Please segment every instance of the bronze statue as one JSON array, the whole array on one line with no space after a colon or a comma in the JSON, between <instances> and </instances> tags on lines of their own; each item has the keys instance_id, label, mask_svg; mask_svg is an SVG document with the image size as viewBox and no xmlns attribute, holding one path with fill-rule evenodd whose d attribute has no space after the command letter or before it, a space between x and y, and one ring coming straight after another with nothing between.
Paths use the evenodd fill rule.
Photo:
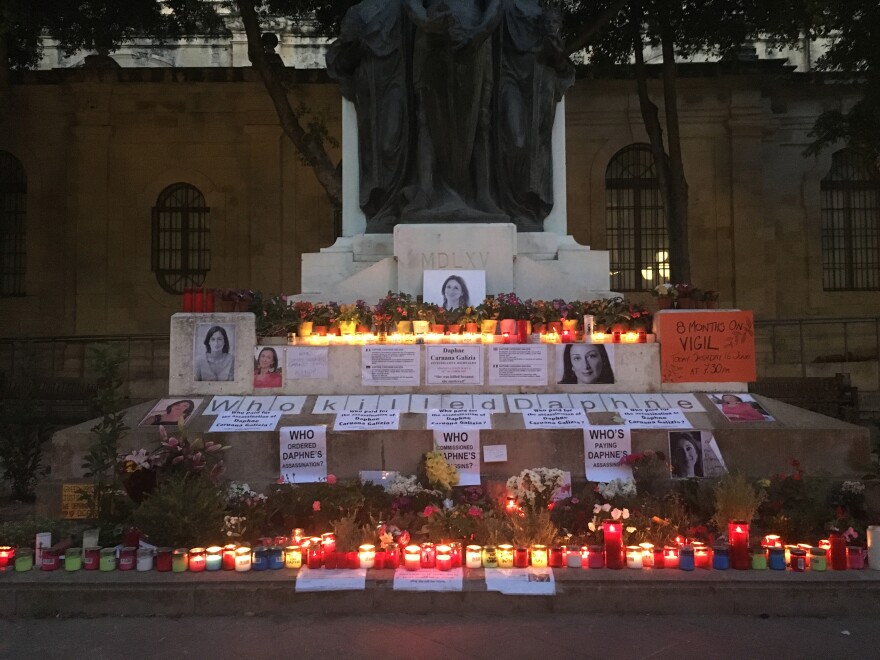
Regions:
<instances>
[{"instance_id":1,"label":"bronze statue","mask_svg":"<svg viewBox=\"0 0 880 660\"><path fill-rule=\"evenodd\" d=\"M573 81L573 68L559 48L558 24L532 0L365 0L347 11L338 38L327 53L328 73L341 84L343 95L357 107L359 136L360 204L367 217L367 232L390 232L397 223L444 222L513 222L520 230L539 231L553 204L550 140L556 104Z\"/></svg>"}]
</instances>

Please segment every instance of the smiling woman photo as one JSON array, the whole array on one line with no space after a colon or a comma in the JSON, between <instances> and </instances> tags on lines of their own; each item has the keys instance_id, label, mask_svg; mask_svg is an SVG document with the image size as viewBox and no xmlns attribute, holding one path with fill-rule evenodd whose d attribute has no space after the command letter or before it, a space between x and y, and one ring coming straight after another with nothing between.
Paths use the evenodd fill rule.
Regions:
<instances>
[{"instance_id":1,"label":"smiling woman photo","mask_svg":"<svg viewBox=\"0 0 880 660\"><path fill-rule=\"evenodd\" d=\"M601 344L578 344L566 344L562 357L562 377L558 382L562 384L607 384L614 383L614 375L610 358L605 346Z\"/></svg>"},{"instance_id":2,"label":"smiling woman photo","mask_svg":"<svg viewBox=\"0 0 880 660\"><path fill-rule=\"evenodd\" d=\"M676 478L685 478L700 477L704 476L702 457L702 445L699 432L669 432L672 476Z\"/></svg>"},{"instance_id":3,"label":"smiling woman photo","mask_svg":"<svg viewBox=\"0 0 880 660\"><path fill-rule=\"evenodd\" d=\"M234 377L234 356L231 352L231 343L229 334L224 326L214 325L209 327L204 336L203 344L205 348L205 352L196 359L194 367L194 381L232 381Z\"/></svg>"},{"instance_id":4,"label":"smiling woman photo","mask_svg":"<svg viewBox=\"0 0 880 660\"><path fill-rule=\"evenodd\" d=\"M459 275L450 275L444 282L441 288L443 299L442 307L447 311L456 309L460 307L467 307L470 305L468 288L464 279Z\"/></svg>"}]
</instances>

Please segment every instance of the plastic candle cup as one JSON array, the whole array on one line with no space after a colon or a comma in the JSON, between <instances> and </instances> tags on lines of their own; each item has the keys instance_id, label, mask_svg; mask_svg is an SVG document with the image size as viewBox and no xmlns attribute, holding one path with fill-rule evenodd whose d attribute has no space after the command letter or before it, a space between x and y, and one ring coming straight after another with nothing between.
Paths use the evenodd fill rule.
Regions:
<instances>
[{"instance_id":1,"label":"plastic candle cup","mask_svg":"<svg viewBox=\"0 0 880 660\"><path fill-rule=\"evenodd\" d=\"M419 546L415 545L408 545L404 551L404 566L407 571L415 571L419 569L421 564L421 550Z\"/></svg>"},{"instance_id":2,"label":"plastic candle cup","mask_svg":"<svg viewBox=\"0 0 880 660\"><path fill-rule=\"evenodd\" d=\"M467 568L472 569L482 568L482 547L478 545L468 545L465 549L465 564Z\"/></svg>"},{"instance_id":3,"label":"plastic candle cup","mask_svg":"<svg viewBox=\"0 0 880 660\"><path fill-rule=\"evenodd\" d=\"M605 560L605 565L611 569L622 569L624 566L624 559L622 539L622 525L612 521L603 521L603 529Z\"/></svg>"},{"instance_id":4,"label":"plastic candle cup","mask_svg":"<svg viewBox=\"0 0 880 660\"><path fill-rule=\"evenodd\" d=\"M206 570L207 560L207 553L205 548L201 547L197 547L189 549L188 564L188 570L191 572L203 572Z\"/></svg>"},{"instance_id":5,"label":"plastic candle cup","mask_svg":"<svg viewBox=\"0 0 880 660\"><path fill-rule=\"evenodd\" d=\"M168 547L157 548L156 555L156 568L157 572L170 572L172 569L172 560L173 548Z\"/></svg>"},{"instance_id":6,"label":"plastic candle cup","mask_svg":"<svg viewBox=\"0 0 880 660\"><path fill-rule=\"evenodd\" d=\"M694 549L695 564L696 568L707 569L711 568L711 551L705 544L696 542L692 544Z\"/></svg>"},{"instance_id":7,"label":"plastic candle cup","mask_svg":"<svg viewBox=\"0 0 880 660\"><path fill-rule=\"evenodd\" d=\"M661 569L665 568L665 557L663 549L656 546L653 551L653 567L656 569Z\"/></svg>"},{"instance_id":8,"label":"plastic candle cup","mask_svg":"<svg viewBox=\"0 0 880 660\"><path fill-rule=\"evenodd\" d=\"M751 566L752 570L767 570L768 567L767 552L765 548L756 548L752 550L751 559Z\"/></svg>"},{"instance_id":9,"label":"plastic candle cup","mask_svg":"<svg viewBox=\"0 0 880 660\"><path fill-rule=\"evenodd\" d=\"M531 546L531 554L530 558L532 567L543 568L548 567L549 562L548 551L547 547L545 545L538 544Z\"/></svg>"},{"instance_id":10,"label":"plastic candle cup","mask_svg":"<svg viewBox=\"0 0 880 660\"><path fill-rule=\"evenodd\" d=\"M117 569L123 571L133 570L136 568L137 548L135 547L130 546L121 548L119 552Z\"/></svg>"},{"instance_id":11,"label":"plastic candle cup","mask_svg":"<svg viewBox=\"0 0 880 660\"><path fill-rule=\"evenodd\" d=\"M329 553L323 551L323 564L325 569L347 568L345 553L338 553L334 551ZM340 566L340 554L342 554L342 566ZM360 562L358 559L358 568L360 568Z\"/></svg>"},{"instance_id":12,"label":"plastic candle cup","mask_svg":"<svg viewBox=\"0 0 880 660\"><path fill-rule=\"evenodd\" d=\"M310 543L307 550L306 562L309 569L316 569L321 568L323 561L323 552L320 544L314 544Z\"/></svg>"},{"instance_id":13,"label":"plastic candle cup","mask_svg":"<svg viewBox=\"0 0 880 660\"><path fill-rule=\"evenodd\" d=\"M679 548L675 546L664 546L663 550L664 562L665 568L672 569L679 568Z\"/></svg>"},{"instance_id":14,"label":"plastic candle cup","mask_svg":"<svg viewBox=\"0 0 880 660\"><path fill-rule=\"evenodd\" d=\"M823 572L827 570L827 556L825 548L815 547L810 548L810 570L819 572Z\"/></svg>"},{"instance_id":15,"label":"plastic candle cup","mask_svg":"<svg viewBox=\"0 0 880 660\"><path fill-rule=\"evenodd\" d=\"M153 569L154 561L154 554L152 549L146 548L140 548L137 550L136 561L136 571L143 572L150 571Z\"/></svg>"},{"instance_id":16,"label":"plastic candle cup","mask_svg":"<svg viewBox=\"0 0 880 660\"><path fill-rule=\"evenodd\" d=\"M451 551L452 563L452 568L462 568L462 546L460 542L451 542L447 545L449 545Z\"/></svg>"},{"instance_id":17,"label":"plastic candle cup","mask_svg":"<svg viewBox=\"0 0 880 660\"><path fill-rule=\"evenodd\" d=\"M15 549L10 546L0 546L0 570L5 570L8 568L14 568L14 563Z\"/></svg>"},{"instance_id":18,"label":"plastic candle cup","mask_svg":"<svg viewBox=\"0 0 880 660\"><path fill-rule=\"evenodd\" d=\"M830 559L832 570L846 570L847 566L846 549L846 541L842 534L835 533L830 535L829 539L830 543Z\"/></svg>"},{"instance_id":19,"label":"plastic candle cup","mask_svg":"<svg viewBox=\"0 0 880 660\"><path fill-rule=\"evenodd\" d=\"M32 548L19 548L16 549L14 557L14 566L15 572L28 572L32 570L34 566L34 553Z\"/></svg>"},{"instance_id":20,"label":"plastic candle cup","mask_svg":"<svg viewBox=\"0 0 880 660\"><path fill-rule=\"evenodd\" d=\"M265 546L260 546L252 549L251 570L254 571L263 571L268 569L268 548Z\"/></svg>"},{"instance_id":21,"label":"plastic candle cup","mask_svg":"<svg viewBox=\"0 0 880 660\"><path fill-rule=\"evenodd\" d=\"M219 546L211 546L206 549L206 570L212 572L221 570L222 566L222 548Z\"/></svg>"},{"instance_id":22,"label":"plastic candle cup","mask_svg":"<svg viewBox=\"0 0 880 660\"><path fill-rule=\"evenodd\" d=\"M736 570L746 570L750 567L749 544L749 524L742 520L733 520L728 523L728 537L730 546L729 553L730 567Z\"/></svg>"},{"instance_id":23,"label":"plastic candle cup","mask_svg":"<svg viewBox=\"0 0 880 660\"><path fill-rule=\"evenodd\" d=\"M880 570L880 526L876 525L872 525L867 528L866 532L868 563L868 568L875 570Z\"/></svg>"},{"instance_id":24,"label":"plastic candle cup","mask_svg":"<svg viewBox=\"0 0 880 660\"><path fill-rule=\"evenodd\" d=\"M386 548L385 555L385 568L394 570L398 568L400 564L400 551L398 546L396 543L392 543Z\"/></svg>"},{"instance_id":25,"label":"plastic candle cup","mask_svg":"<svg viewBox=\"0 0 880 660\"><path fill-rule=\"evenodd\" d=\"M235 558L236 544L228 544L223 547L221 557L222 570L227 571L235 571Z\"/></svg>"},{"instance_id":26,"label":"plastic candle cup","mask_svg":"<svg viewBox=\"0 0 880 660\"><path fill-rule=\"evenodd\" d=\"M301 547L297 544L286 546L285 551L285 567L291 569L299 569L302 565L302 554Z\"/></svg>"},{"instance_id":27,"label":"plastic candle cup","mask_svg":"<svg viewBox=\"0 0 880 660\"><path fill-rule=\"evenodd\" d=\"M420 564L422 568L434 568L436 564L436 550L434 544L429 542L421 543L420 552Z\"/></svg>"},{"instance_id":28,"label":"plastic candle cup","mask_svg":"<svg viewBox=\"0 0 880 660\"><path fill-rule=\"evenodd\" d=\"M849 569L860 570L865 568L865 553L862 547L858 546L849 546L847 549L847 568Z\"/></svg>"},{"instance_id":29,"label":"plastic candle cup","mask_svg":"<svg viewBox=\"0 0 880 660\"><path fill-rule=\"evenodd\" d=\"M694 571L695 567L695 552L693 546L685 546L680 548L679 555L679 569L685 571Z\"/></svg>"},{"instance_id":30,"label":"plastic candle cup","mask_svg":"<svg viewBox=\"0 0 880 660\"><path fill-rule=\"evenodd\" d=\"M643 556L642 549L638 546L626 546L626 568L639 569L643 568Z\"/></svg>"},{"instance_id":31,"label":"plastic candle cup","mask_svg":"<svg viewBox=\"0 0 880 660\"><path fill-rule=\"evenodd\" d=\"M794 547L790 553L790 565L793 572L804 572L806 569L806 553L802 548Z\"/></svg>"},{"instance_id":32,"label":"plastic candle cup","mask_svg":"<svg viewBox=\"0 0 880 660\"><path fill-rule=\"evenodd\" d=\"M562 568L565 564L565 552L563 546L555 546L550 548L548 566L555 568Z\"/></svg>"},{"instance_id":33,"label":"plastic candle cup","mask_svg":"<svg viewBox=\"0 0 880 660\"><path fill-rule=\"evenodd\" d=\"M365 569L372 569L375 565L376 550L374 544L364 544L359 547L358 555L360 568Z\"/></svg>"},{"instance_id":34,"label":"plastic candle cup","mask_svg":"<svg viewBox=\"0 0 880 660\"><path fill-rule=\"evenodd\" d=\"M514 554L515 554L513 546L509 544L502 544L497 547L496 553L498 565L498 568L514 568Z\"/></svg>"},{"instance_id":35,"label":"plastic candle cup","mask_svg":"<svg viewBox=\"0 0 880 660\"><path fill-rule=\"evenodd\" d=\"M768 548L768 565L771 570L780 570L784 571L786 567L785 560L785 553L784 548L777 546Z\"/></svg>"},{"instance_id":36,"label":"plastic candle cup","mask_svg":"<svg viewBox=\"0 0 880 660\"><path fill-rule=\"evenodd\" d=\"M50 548L43 548L39 569L45 571L56 571L60 566L60 555L58 551Z\"/></svg>"},{"instance_id":37,"label":"plastic candle cup","mask_svg":"<svg viewBox=\"0 0 880 660\"><path fill-rule=\"evenodd\" d=\"M252 552L250 547L242 546L235 549L235 572L246 572L251 570L252 560Z\"/></svg>"},{"instance_id":38,"label":"plastic candle cup","mask_svg":"<svg viewBox=\"0 0 880 660\"><path fill-rule=\"evenodd\" d=\"M782 541L780 536L775 534L769 534L764 537L762 544L765 547L782 547Z\"/></svg>"},{"instance_id":39,"label":"plastic candle cup","mask_svg":"<svg viewBox=\"0 0 880 660\"><path fill-rule=\"evenodd\" d=\"M77 547L67 548L65 553L64 566L65 571L71 572L81 570L82 566L83 554L82 548Z\"/></svg>"},{"instance_id":40,"label":"plastic candle cup","mask_svg":"<svg viewBox=\"0 0 880 660\"><path fill-rule=\"evenodd\" d=\"M441 571L447 571L452 569L452 558L450 545L438 545L436 548L436 556L435 560L437 569Z\"/></svg>"},{"instance_id":41,"label":"plastic candle cup","mask_svg":"<svg viewBox=\"0 0 880 660\"><path fill-rule=\"evenodd\" d=\"M639 548L641 548L642 554L642 563L644 568L654 568L654 545L647 542L639 543Z\"/></svg>"},{"instance_id":42,"label":"plastic candle cup","mask_svg":"<svg viewBox=\"0 0 880 660\"><path fill-rule=\"evenodd\" d=\"M178 548L173 550L171 560L171 566L172 572L177 573L186 572L188 567L188 548Z\"/></svg>"},{"instance_id":43,"label":"plastic candle cup","mask_svg":"<svg viewBox=\"0 0 880 660\"><path fill-rule=\"evenodd\" d=\"M283 547L279 545L274 545L268 548L268 566L270 570L279 570L284 568L284 558Z\"/></svg>"},{"instance_id":44,"label":"plastic candle cup","mask_svg":"<svg viewBox=\"0 0 880 660\"><path fill-rule=\"evenodd\" d=\"M115 548L103 548L100 550L99 565L99 570L106 572L116 570L116 553Z\"/></svg>"},{"instance_id":45,"label":"plastic candle cup","mask_svg":"<svg viewBox=\"0 0 880 660\"><path fill-rule=\"evenodd\" d=\"M488 545L482 548L482 563L484 568L498 568L496 546Z\"/></svg>"},{"instance_id":46,"label":"plastic candle cup","mask_svg":"<svg viewBox=\"0 0 880 660\"><path fill-rule=\"evenodd\" d=\"M714 570L728 570L730 567L730 548L726 545L719 545L714 547L712 566Z\"/></svg>"},{"instance_id":47,"label":"plastic candle cup","mask_svg":"<svg viewBox=\"0 0 880 660\"><path fill-rule=\"evenodd\" d=\"M328 532L321 535L321 544L322 548L325 553L334 552L336 551L336 544L335 533L331 532Z\"/></svg>"}]
</instances>

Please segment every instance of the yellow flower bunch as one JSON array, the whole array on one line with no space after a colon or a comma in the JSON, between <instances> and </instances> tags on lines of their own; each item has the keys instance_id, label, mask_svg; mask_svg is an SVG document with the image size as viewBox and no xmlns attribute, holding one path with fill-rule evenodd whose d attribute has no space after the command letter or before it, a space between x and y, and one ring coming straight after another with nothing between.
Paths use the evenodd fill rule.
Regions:
<instances>
[{"instance_id":1,"label":"yellow flower bunch","mask_svg":"<svg viewBox=\"0 0 880 660\"><path fill-rule=\"evenodd\" d=\"M442 452L435 450L425 454L425 471L426 477L430 485L441 490L447 491L459 483L459 474L457 468L447 462Z\"/></svg>"}]
</instances>

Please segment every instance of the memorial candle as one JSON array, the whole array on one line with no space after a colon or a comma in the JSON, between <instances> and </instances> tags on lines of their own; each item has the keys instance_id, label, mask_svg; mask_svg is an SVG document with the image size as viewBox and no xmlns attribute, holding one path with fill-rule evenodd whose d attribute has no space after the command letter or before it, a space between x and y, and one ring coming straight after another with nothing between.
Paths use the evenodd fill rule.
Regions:
<instances>
[{"instance_id":1,"label":"memorial candle","mask_svg":"<svg viewBox=\"0 0 880 660\"><path fill-rule=\"evenodd\" d=\"M283 547L279 545L273 545L268 550L268 565L270 570L279 570L284 568L284 556Z\"/></svg>"},{"instance_id":2,"label":"memorial candle","mask_svg":"<svg viewBox=\"0 0 880 660\"><path fill-rule=\"evenodd\" d=\"M548 565L553 568L560 568L565 565L564 552L564 548L561 546L553 546L549 551L549 561Z\"/></svg>"},{"instance_id":3,"label":"memorial candle","mask_svg":"<svg viewBox=\"0 0 880 660\"><path fill-rule=\"evenodd\" d=\"M548 550L545 545L538 544L531 546L530 561L532 566L538 568L543 568L548 567L549 558L548 557Z\"/></svg>"},{"instance_id":4,"label":"memorial candle","mask_svg":"<svg viewBox=\"0 0 880 660\"><path fill-rule=\"evenodd\" d=\"M14 568L15 572L28 572L32 570L34 565L34 551L30 548L22 548L20 547L16 549L14 557Z\"/></svg>"},{"instance_id":5,"label":"memorial candle","mask_svg":"<svg viewBox=\"0 0 880 660\"><path fill-rule=\"evenodd\" d=\"M752 570L765 570L768 568L767 549L762 547L757 547L752 550L751 557L751 566Z\"/></svg>"},{"instance_id":6,"label":"memorial candle","mask_svg":"<svg viewBox=\"0 0 880 660\"><path fill-rule=\"evenodd\" d=\"M452 568L462 568L462 547L460 542L452 542L448 544L451 550L452 564Z\"/></svg>"},{"instance_id":7,"label":"memorial candle","mask_svg":"<svg viewBox=\"0 0 880 660\"><path fill-rule=\"evenodd\" d=\"M400 562L400 551L398 545L393 543L386 548L385 555L385 562L384 567L387 569L398 569Z\"/></svg>"},{"instance_id":8,"label":"memorial candle","mask_svg":"<svg viewBox=\"0 0 880 660\"><path fill-rule=\"evenodd\" d=\"M447 545L438 545L436 548L435 563L436 561L436 568L441 571L447 571L452 569L452 563L451 548Z\"/></svg>"},{"instance_id":9,"label":"memorial candle","mask_svg":"<svg viewBox=\"0 0 880 660\"><path fill-rule=\"evenodd\" d=\"M10 546L0 546L0 570L4 570L11 567L14 563L15 549Z\"/></svg>"},{"instance_id":10,"label":"memorial candle","mask_svg":"<svg viewBox=\"0 0 880 660\"><path fill-rule=\"evenodd\" d=\"M376 552L374 544L363 544L359 546L358 556L361 569L372 569L375 565L375 558Z\"/></svg>"},{"instance_id":11,"label":"memorial candle","mask_svg":"<svg viewBox=\"0 0 880 660\"><path fill-rule=\"evenodd\" d=\"M643 558L642 549L638 546L627 546L626 551L626 562L627 568L638 569L643 568Z\"/></svg>"},{"instance_id":12,"label":"memorial candle","mask_svg":"<svg viewBox=\"0 0 880 660\"><path fill-rule=\"evenodd\" d=\"M859 546L848 546L847 551L847 568L850 569L860 570L865 568L865 553L863 548Z\"/></svg>"},{"instance_id":13,"label":"memorial candle","mask_svg":"<svg viewBox=\"0 0 880 660\"><path fill-rule=\"evenodd\" d=\"M191 572L204 572L207 565L207 553L205 548L201 547L194 547L189 550L188 565L188 570Z\"/></svg>"},{"instance_id":14,"label":"memorial candle","mask_svg":"<svg viewBox=\"0 0 880 660\"><path fill-rule=\"evenodd\" d=\"M496 546L488 545L482 548L482 564L484 568L498 568Z\"/></svg>"},{"instance_id":15,"label":"memorial candle","mask_svg":"<svg viewBox=\"0 0 880 660\"><path fill-rule=\"evenodd\" d=\"M124 547L120 549L118 559L118 570L125 571L136 569L137 552L137 548L130 546L128 547Z\"/></svg>"},{"instance_id":16,"label":"memorial candle","mask_svg":"<svg viewBox=\"0 0 880 660\"><path fill-rule=\"evenodd\" d=\"M136 571L143 572L150 571L153 569L154 561L154 553L152 549L148 548L139 548L137 552L136 567Z\"/></svg>"},{"instance_id":17,"label":"memorial candle","mask_svg":"<svg viewBox=\"0 0 880 660\"><path fill-rule=\"evenodd\" d=\"M750 568L749 541L749 526L747 522L740 520L733 520L728 523L728 538L730 546L729 551L730 567L736 570L746 570Z\"/></svg>"},{"instance_id":18,"label":"memorial candle","mask_svg":"<svg viewBox=\"0 0 880 660\"><path fill-rule=\"evenodd\" d=\"M846 570L847 566L846 551L846 540L841 533L832 533L829 538L830 544L830 559L832 570Z\"/></svg>"},{"instance_id":19,"label":"memorial candle","mask_svg":"<svg viewBox=\"0 0 880 660\"><path fill-rule=\"evenodd\" d=\"M298 569L302 567L302 554L301 547L297 544L286 546L285 551L285 568Z\"/></svg>"},{"instance_id":20,"label":"memorial candle","mask_svg":"<svg viewBox=\"0 0 880 660\"><path fill-rule=\"evenodd\" d=\"M228 544L223 547L222 554L222 570L227 571L231 571L235 570L236 563L235 562L235 558L236 544Z\"/></svg>"},{"instance_id":21,"label":"memorial candle","mask_svg":"<svg viewBox=\"0 0 880 660\"><path fill-rule=\"evenodd\" d=\"M482 568L482 547L478 545L468 545L465 549L465 564L467 568L472 569Z\"/></svg>"},{"instance_id":22,"label":"memorial candle","mask_svg":"<svg viewBox=\"0 0 880 660\"><path fill-rule=\"evenodd\" d=\"M665 567L670 569L679 568L679 548L675 546L664 546L663 550L664 562Z\"/></svg>"},{"instance_id":23,"label":"memorial candle","mask_svg":"<svg viewBox=\"0 0 880 660\"><path fill-rule=\"evenodd\" d=\"M188 563L188 548L178 548L173 550L171 564L173 573L186 572ZM102 557L102 563L103 561L103 555Z\"/></svg>"},{"instance_id":24,"label":"memorial candle","mask_svg":"<svg viewBox=\"0 0 880 660\"><path fill-rule=\"evenodd\" d=\"M642 565L646 568L650 568L654 567L654 545L647 542L639 543L639 548L641 548L642 556Z\"/></svg>"},{"instance_id":25,"label":"memorial candle","mask_svg":"<svg viewBox=\"0 0 880 660\"><path fill-rule=\"evenodd\" d=\"M605 559L605 565L611 569L622 569L624 565L622 537L622 525L612 521L603 521L603 528Z\"/></svg>"},{"instance_id":26,"label":"memorial candle","mask_svg":"<svg viewBox=\"0 0 880 660\"><path fill-rule=\"evenodd\" d=\"M336 544L335 533L329 532L321 535L321 542L322 548L325 554L336 551Z\"/></svg>"},{"instance_id":27,"label":"memorial candle","mask_svg":"<svg viewBox=\"0 0 880 660\"><path fill-rule=\"evenodd\" d=\"M817 547L811 547L809 555L809 562L811 571L823 572L827 570L827 554L824 548Z\"/></svg>"},{"instance_id":28,"label":"memorial candle","mask_svg":"<svg viewBox=\"0 0 880 660\"><path fill-rule=\"evenodd\" d=\"M711 550L704 544L695 542L693 543L695 562L696 568L709 569L711 566Z\"/></svg>"},{"instance_id":29,"label":"memorial candle","mask_svg":"<svg viewBox=\"0 0 880 660\"><path fill-rule=\"evenodd\" d=\"M99 570L106 572L116 570L116 555L115 548L103 548L100 550L99 565Z\"/></svg>"},{"instance_id":30,"label":"memorial candle","mask_svg":"<svg viewBox=\"0 0 880 660\"><path fill-rule=\"evenodd\" d=\"M58 569L61 563L60 558L60 554L57 550L50 548L44 548L41 555L40 570L47 571L54 571Z\"/></svg>"},{"instance_id":31,"label":"memorial candle","mask_svg":"<svg viewBox=\"0 0 880 660\"><path fill-rule=\"evenodd\" d=\"M214 545L216 546L211 546L206 549L206 570L212 572L221 570L222 566L222 547Z\"/></svg>"},{"instance_id":32,"label":"memorial candle","mask_svg":"<svg viewBox=\"0 0 880 660\"><path fill-rule=\"evenodd\" d=\"M566 561L566 566L569 568L581 568L583 565L583 561L580 550L577 546L567 546L565 555Z\"/></svg>"},{"instance_id":33,"label":"memorial candle","mask_svg":"<svg viewBox=\"0 0 880 660\"><path fill-rule=\"evenodd\" d=\"M407 571L415 571L419 569L421 564L421 548L417 545L410 545L405 547L404 552L404 566Z\"/></svg>"},{"instance_id":34,"label":"memorial candle","mask_svg":"<svg viewBox=\"0 0 880 660\"><path fill-rule=\"evenodd\" d=\"M498 568L513 568L514 566L515 551L513 546L509 544L502 544L497 547L497 553Z\"/></svg>"},{"instance_id":35,"label":"memorial candle","mask_svg":"<svg viewBox=\"0 0 880 660\"><path fill-rule=\"evenodd\" d=\"M173 549L169 547L161 547L156 549L156 556L155 567L158 572L170 572L172 569L172 557Z\"/></svg>"},{"instance_id":36,"label":"memorial candle","mask_svg":"<svg viewBox=\"0 0 880 660\"><path fill-rule=\"evenodd\" d=\"M605 564L604 548L600 545L592 545L588 547L588 556L587 560L589 569L599 569L604 568Z\"/></svg>"},{"instance_id":37,"label":"memorial candle","mask_svg":"<svg viewBox=\"0 0 880 660\"><path fill-rule=\"evenodd\" d=\"M434 544L430 542L421 543L420 552L420 566L423 568L435 568L436 562L436 550Z\"/></svg>"},{"instance_id":38,"label":"memorial candle","mask_svg":"<svg viewBox=\"0 0 880 660\"><path fill-rule=\"evenodd\" d=\"M314 542L310 541L306 551L307 554L306 559L307 567L310 569L316 569L321 568L323 561L323 551L319 538L318 542Z\"/></svg>"},{"instance_id":39,"label":"memorial candle","mask_svg":"<svg viewBox=\"0 0 880 660\"><path fill-rule=\"evenodd\" d=\"M252 560L252 552L250 547L246 546L241 546L236 548L235 553L235 572L248 572L251 570Z\"/></svg>"},{"instance_id":40,"label":"memorial candle","mask_svg":"<svg viewBox=\"0 0 880 660\"><path fill-rule=\"evenodd\" d=\"M694 571L695 567L695 549L691 546L685 546L680 548L679 555L679 568L683 571Z\"/></svg>"},{"instance_id":41,"label":"memorial candle","mask_svg":"<svg viewBox=\"0 0 880 660\"><path fill-rule=\"evenodd\" d=\"M876 525L872 525L867 528L866 532L868 561L868 568L875 570L880 570L880 526Z\"/></svg>"},{"instance_id":42,"label":"memorial candle","mask_svg":"<svg viewBox=\"0 0 880 660\"><path fill-rule=\"evenodd\" d=\"M64 566L65 570L69 572L77 571L82 568L82 548L77 547L67 548L65 553Z\"/></svg>"},{"instance_id":43,"label":"memorial candle","mask_svg":"<svg viewBox=\"0 0 880 660\"><path fill-rule=\"evenodd\" d=\"M786 567L784 548L778 546L768 547L768 565L771 570L780 570L784 571Z\"/></svg>"}]
</instances>

